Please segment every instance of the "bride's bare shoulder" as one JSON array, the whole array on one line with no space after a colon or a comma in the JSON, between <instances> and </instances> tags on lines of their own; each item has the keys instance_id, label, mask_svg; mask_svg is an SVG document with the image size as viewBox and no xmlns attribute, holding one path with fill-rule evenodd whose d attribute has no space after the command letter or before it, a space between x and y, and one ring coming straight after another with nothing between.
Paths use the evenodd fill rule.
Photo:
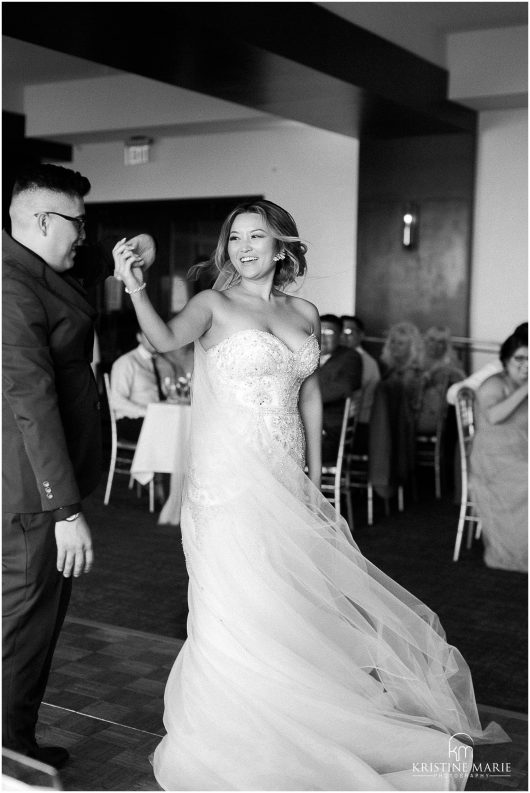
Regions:
<instances>
[{"instance_id":1,"label":"bride's bare shoulder","mask_svg":"<svg viewBox=\"0 0 530 793\"><path fill-rule=\"evenodd\" d=\"M301 314L310 324L314 330L318 326L319 320L319 313L317 307L309 301L301 297L290 295L286 295L287 301L289 308Z\"/></svg>"},{"instance_id":2,"label":"bride's bare shoulder","mask_svg":"<svg viewBox=\"0 0 530 793\"><path fill-rule=\"evenodd\" d=\"M205 289L200 292L191 299L188 305L192 306L194 310L208 315L212 320L223 323L226 317L233 313L232 298L227 294L228 290L226 292L212 289Z\"/></svg>"},{"instance_id":3,"label":"bride's bare shoulder","mask_svg":"<svg viewBox=\"0 0 530 793\"><path fill-rule=\"evenodd\" d=\"M217 290L209 289L204 289L191 298L191 302L195 304L199 304L205 307L214 308L223 304L227 299L223 297L224 293Z\"/></svg>"}]
</instances>

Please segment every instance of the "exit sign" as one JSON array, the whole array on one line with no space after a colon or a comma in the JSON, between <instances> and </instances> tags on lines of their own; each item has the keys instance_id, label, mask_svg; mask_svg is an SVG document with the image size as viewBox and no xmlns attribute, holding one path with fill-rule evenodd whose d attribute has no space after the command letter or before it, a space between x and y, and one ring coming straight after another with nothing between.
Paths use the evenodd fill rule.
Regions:
<instances>
[{"instance_id":1,"label":"exit sign","mask_svg":"<svg viewBox=\"0 0 530 793\"><path fill-rule=\"evenodd\" d=\"M149 162L150 158L150 151L152 140L147 138L140 138L138 141L133 138L125 143L124 152L124 165L140 165Z\"/></svg>"}]
</instances>

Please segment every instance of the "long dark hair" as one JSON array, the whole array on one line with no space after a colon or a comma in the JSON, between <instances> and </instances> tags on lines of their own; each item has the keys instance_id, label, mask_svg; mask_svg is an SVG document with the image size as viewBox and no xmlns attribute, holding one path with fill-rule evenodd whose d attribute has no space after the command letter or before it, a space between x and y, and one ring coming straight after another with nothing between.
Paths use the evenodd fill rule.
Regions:
<instances>
[{"instance_id":1,"label":"long dark hair","mask_svg":"<svg viewBox=\"0 0 530 793\"><path fill-rule=\"evenodd\" d=\"M503 365L506 366L506 364L518 349L522 347L528 347L528 333L523 331L519 332L518 328L515 333L508 337L503 343L500 349L499 357Z\"/></svg>"},{"instance_id":2,"label":"long dark hair","mask_svg":"<svg viewBox=\"0 0 530 793\"><path fill-rule=\"evenodd\" d=\"M241 214L252 213L260 215L269 229L271 234L278 242L278 252L284 252L285 259L278 261L274 278L274 285L278 287L284 287L294 282L296 278L305 274L307 267L305 256L307 247L301 240L294 220L290 213L275 203L264 199L241 204L232 210L222 225L216 249L208 261L202 264L194 265L188 272L188 278L197 278L206 270L218 274L228 266L232 267L228 254L228 242L232 226L236 217Z\"/></svg>"}]
</instances>

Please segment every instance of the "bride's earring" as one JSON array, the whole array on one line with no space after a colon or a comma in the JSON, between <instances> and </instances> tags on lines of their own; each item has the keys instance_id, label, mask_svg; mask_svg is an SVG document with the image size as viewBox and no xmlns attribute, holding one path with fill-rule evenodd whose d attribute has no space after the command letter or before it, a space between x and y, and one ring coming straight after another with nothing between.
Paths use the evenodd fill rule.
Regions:
<instances>
[{"instance_id":1,"label":"bride's earring","mask_svg":"<svg viewBox=\"0 0 530 793\"><path fill-rule=\"evenodd\" d=\"M273 257L273 261L277 262L285 259L285 251L283 250L281 251Z\"/></svg>"}]
</instances>

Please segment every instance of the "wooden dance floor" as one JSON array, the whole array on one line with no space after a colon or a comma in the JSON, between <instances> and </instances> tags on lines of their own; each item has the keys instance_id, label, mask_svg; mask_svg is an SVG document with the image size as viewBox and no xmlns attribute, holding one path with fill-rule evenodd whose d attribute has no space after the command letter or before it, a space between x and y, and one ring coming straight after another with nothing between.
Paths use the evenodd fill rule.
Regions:
<instances>
[{"instance_id":1,"label":"wooden dance floor","mask_svg":"<svg viewBox=\"0 0 530 793\"><path fill-rule=\"evenodd\" d=\"M64 790L159 790L152 774L149 757L163 734L163 693L168 674L183 641L70 617L66 621L55 655L52 672L40 714L38 737L40 743L66 746L72 758L59 774ZM478 777L469 780L467 790L527 790L527 715L493 708L480 707L483 724L493 719L502 725L512 738L512 743L476 749L474 762L511 763L509 776Z\"/></svg>"}]
</instances>

